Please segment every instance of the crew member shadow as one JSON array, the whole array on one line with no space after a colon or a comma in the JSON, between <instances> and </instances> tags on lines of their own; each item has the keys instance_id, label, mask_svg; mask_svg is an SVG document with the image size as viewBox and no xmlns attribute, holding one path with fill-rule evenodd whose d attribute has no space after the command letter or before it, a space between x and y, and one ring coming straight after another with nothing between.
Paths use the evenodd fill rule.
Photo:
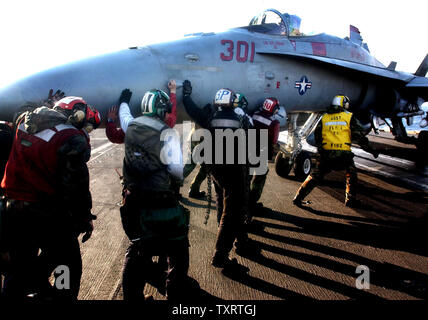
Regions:
<instances>
[{"instance_id":1,"label":"crew member shadow","mask_svg":"<svg viewBox=\"0 0 428 320\"><path fill-rule=\"evenodd\" d=\"M283 287L273 284L258 278L252 276L248 274L248 270L230 268L226 268L222 270L222 274L229 278L233 280L256 290L261 291L273 296L286 300L294 299L305 300L311 300L306 296L298 293L287 289Z\"/></svg>"},{"instance_id":2,"label":"crew member shadow","mask_svg":"<svg viewBox=\"0 0 428 320\"><path fill-rule=\"evenodd\" d=\"M428 275L388 263L384 263L369 259L347 251L304 240L276 234L265 231L265 227L282 229L322 237L332 238L377 247L385 247L397 250L412 250L419 255L423 253L426 257L426 250L423 246L427 242L419 243L416 249L413 242L404 240L405 244L399 244L403 241L402 230L395 228L387 228L380 226L374 226L359 222L355 222L351 226L340 223L293 216L265 208L264 217L293 224L297 227L255 220L252 221L257 227L251 228L250 233L272 240L302 247L326 255L333 256L355 262L355 267L327 258L281 248L255 240L256 246L261 249L316 265L352 277L356 277L356 265L366 265L370 270L370 283L382 287L402 292L418 298L428 298ZM327 279L319 277L305 271L283 264L259 254L244 257L265 266L314 284L343 294L352 298L362 298L379 299L379 297L367 292Z\"/></svg>"},{"instance_id":3,"label":"crew member shadow","mask_svg":"<svg viewBox=\"0 0 428 320\"><path fill-rule=\"evenodd\" d=\"M341 215L336 215L340 219L350 220L349 224L345 224L336 222L302 217L288 214L264 208L264 217L268 217L293 224L300 228L289 227L285 226L286 229L294 229L300 232L333 239L348 241L374 247L386 249L401 250L424 256L428 256L428 249L426 245L428 239L426 232L427 227L425 219L415 219L411 221L401 222L376 219L354 217ZM333 217L335 214L314 209L312 207L304 206L301 208L318 216L328 216Z\"/></svg>"},{"instance_id":4,"label":"crew member shadow","mask_svg":"<svg viewBox=\"0 0 428 320\"><path fill-rule=\"evenodd\" d=\"M223 301L223 299L213 295L206 291L201 288L198 281L194 278L188 277L188 279L187 284L185 289L186 291L186 297L187 298L183 299L193 303L195 302L214 303L212 304L217 303Z\"/></svg>"},{"instance_id":5,"label":"crew member shadow","mask_svg":"<svg viewBox=\"0 0 428 320\"><path fill-rule=\"evenodd\" d=\"M301 206L301 209L305 210L315 215L325 217L334 218L342 220L347 220L353 222L358 222L374 224L392 227L400 227L403 225L403 221L396 221L377 219L370 218L358 216L350 216L319 210L315 210L309 206ZM372 211L372 207L368 206L369 205L364 205L363 210L368 210ZM407 218L401 217L403 219L409 221ZM356 210L360 213L362 213L361 210ZM375 211L378 213L380 211Z\"/></svg>"},{"instance_id":6,"label":"crew member shadow","mask_svg":"<svg viewBox=\"0 0 428 320\"><path fill-rule=\"evenodd\" d=\"M387 216L403 218L405 215L392 212L397 211L404 213L413 213L413 208L408 207L401 200L415 204L428 205L428 200L425 192L418 191L414 191L402 193L396 192L382 188L380 188L367 182L359 181L358 186L358 193L363 201L359 208L359 211L368 210ZM320 182L319 187L330 194L336 199L342 202L344 201L344 191L346 187L341 175L340 172L333 172L328 175L330 179ZM379 205L376 205L376 202L381 203L383 207L391 207L391 210L381 210ZM404 217L409 220L417 220L417 218L407 215ZM368 204L374 204L372 206Z\"/></svg>"},{"instance_id":7,"label":"crew member shadow","mask_svg":"<svg viewBox=\"0 0 428 320\"><path fill-rule=\"evenodd\" d=\"M179 299L180 302L193 302L191 303L199 302L203 302L214 303L218 302L223 301L222 299L209 293L201 288L198 281L193 278L188 276L185 283L182 287L182 293ZM154 263L151 270L149 270L148 277L145 281L152 286L157 289L158 293L163 296L166 296L166 288L165 286L166 274L165 270Z\"/></svg>"}]
</instances>

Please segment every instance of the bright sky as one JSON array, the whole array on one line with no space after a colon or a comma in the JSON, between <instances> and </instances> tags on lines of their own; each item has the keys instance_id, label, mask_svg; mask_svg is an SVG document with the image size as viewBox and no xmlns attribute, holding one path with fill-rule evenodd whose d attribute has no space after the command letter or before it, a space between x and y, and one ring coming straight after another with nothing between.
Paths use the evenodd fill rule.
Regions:
<instances>
[{"instance_id":1,"label":"bright sky","mask_svg":"<svg viewBox=\"0 0 428 320\"><path fill-rule=\"evenodd\" d=\"M58 65L94 55L121 50L131 46L138 46L168 41L182 38L186 34L201 32L219 32L235 27L247 25L252 18L264 9L272 8L302 17L301 32L317 31L344 37L349 35L349 23L357 26L374 56L386 66L392 60L399 62L396 69L414 73L428 51L427 30L427 7L422 0L313 0L213 0L209 1L195 0L176 1L152 0L148 1L138 0L109 1L105 0L2 0L0 4L0 87L27 75Z\"/></svg>"}]
</instances>

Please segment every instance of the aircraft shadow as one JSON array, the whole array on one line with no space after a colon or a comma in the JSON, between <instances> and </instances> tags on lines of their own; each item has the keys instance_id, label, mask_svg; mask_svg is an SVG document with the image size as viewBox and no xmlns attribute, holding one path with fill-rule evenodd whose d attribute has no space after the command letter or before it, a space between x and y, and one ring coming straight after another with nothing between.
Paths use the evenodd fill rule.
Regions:
<instances>
[{"instance_id":1,"label":"aircraft shadow","mask_svg":"<svg viewBox=\"0 0 428 320\"><path fill-rule=\"evenodd\" d=\"M276 247L271 245L256 241L256 246L264 250L303 261L350 276L356 277L355 268L359 265L367 265L371 272L370 280L372 284L406 293L418 298L428 298L428 276L422 273L417 272L388 263L383 263L360 256L350 252L307 241L266 232L263 227L284 229L296 232L323 237L332 238L364 244L375 247L390 247L398 251L397 242L403 241L407 250L414 245L413 241L407 242L405 237L399 234L400 230L369 225L356 221L351 227L344 224L294 216L268 209L264 217L295 224L296 228L258 220L254 220L255 227L251 228L249 232L265 238L298 246L327 255L333 256L355 262L355 267L335 261L330 259ZM327 279L323 279L301 270L282 265L261 255L245 257L251 260L300 279L346 295L352 298L366 298L371 296L365 292ZM426 249L421 247L427 242L421 242L416 254L426 253Z\"/></svg>"}]
</instances>

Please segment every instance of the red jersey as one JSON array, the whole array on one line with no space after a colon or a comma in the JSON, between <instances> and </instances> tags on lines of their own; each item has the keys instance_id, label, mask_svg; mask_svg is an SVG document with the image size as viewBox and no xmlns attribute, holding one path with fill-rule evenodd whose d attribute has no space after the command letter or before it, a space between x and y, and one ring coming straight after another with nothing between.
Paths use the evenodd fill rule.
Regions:
<instances>
[{"instance_id":1,"label":"red jersey","mask_svg":"<svg viewBox=\"0 0 428 320\"><path fill-rule=\"evenodd\" d=\"M24 127L24 121L21 121L17 128L15 137L3 179L0 186L5 190L5 194L8 198L30 202L42 200L57 193L59 187L57 181L58 156L57 152L66 140L76 135L80 135L85 136L85 133L68 124L60 124L48 129L43 130L34 134L29 134Z\"/></svg>"}]
</instances>

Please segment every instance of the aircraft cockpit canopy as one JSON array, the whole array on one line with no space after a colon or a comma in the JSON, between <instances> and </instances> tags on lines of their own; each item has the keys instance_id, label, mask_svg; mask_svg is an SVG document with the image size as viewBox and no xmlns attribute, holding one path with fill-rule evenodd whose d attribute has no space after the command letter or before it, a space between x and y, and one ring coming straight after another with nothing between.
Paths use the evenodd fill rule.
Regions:
<instances>
[{"instance_id":1,"label":"aircraft cockpit canopy","mask_svg":"<svg viewBox=\"0 0 428 320\"><path fill-rule=\"evenodd\" d=\"M253 32L285 36L304 36L300 31L301 18L296 15L291 15L287 13L282 14L278 11L273 9L268 9L252 19L247 29Z\"/></svg>"}]
</instances>

